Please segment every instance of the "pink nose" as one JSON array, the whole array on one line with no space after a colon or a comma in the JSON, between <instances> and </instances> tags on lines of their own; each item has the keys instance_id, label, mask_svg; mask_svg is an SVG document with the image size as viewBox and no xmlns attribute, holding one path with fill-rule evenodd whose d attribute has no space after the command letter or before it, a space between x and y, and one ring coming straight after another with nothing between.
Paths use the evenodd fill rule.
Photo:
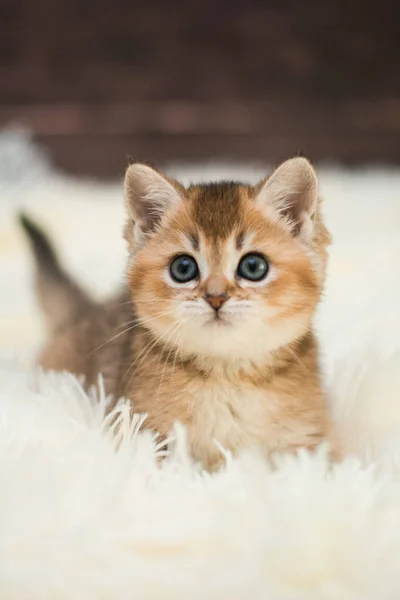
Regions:
<instances>
[{"instance_id":1,"label":"pink nose","mask_svg":"<svg viewBox=\"0 0 400 600\"><path fill-rule=\"evenodd\" d=\"M206 293L208 294L205 295L205 299L215 311L218 311L225 302L226 302L227 298L227 294L224 294L226 293L215 295Z\"/></svg>"}]
</instances>

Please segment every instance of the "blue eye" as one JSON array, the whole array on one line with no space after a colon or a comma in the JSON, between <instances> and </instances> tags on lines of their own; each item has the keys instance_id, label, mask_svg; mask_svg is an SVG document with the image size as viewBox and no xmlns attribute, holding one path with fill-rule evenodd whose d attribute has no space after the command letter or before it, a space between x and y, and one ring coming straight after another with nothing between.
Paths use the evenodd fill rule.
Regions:
<instances>
[{"instance_id":1,"label":"blue eye","mask_svg":"<svg viewBox=\"0 0 400 600\"><path fill-rule=\"evenodd\" d=\"M260 254L254 253L250 253L242 257L238 265L237 271L237 275L242 278L252 281L260 281L266 277L269 270L269 266L268 262L265 257Z\"/></svg>"},{"instance_id":2,"label":"blue eye","mask_svg":"<svg viewBox=\"0 0 400 600\"><path fill-rule=\"evenodd\" d=\"M198 266L194 258L188 255L180 255L173 259L170 265L169 270L171 277L175 282L180 283L186 283L198 277L199 271Z\"/></svg>"}]
</instances>

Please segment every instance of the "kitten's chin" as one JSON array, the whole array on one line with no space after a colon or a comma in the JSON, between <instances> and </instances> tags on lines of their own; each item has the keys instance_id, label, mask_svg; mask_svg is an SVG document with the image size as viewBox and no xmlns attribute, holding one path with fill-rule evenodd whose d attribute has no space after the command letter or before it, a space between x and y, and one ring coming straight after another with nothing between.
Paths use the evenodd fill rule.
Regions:
<instances>
[{"instance_id":1,"label":"kitten's chin","mask_svg":"<svg viewBox=\"0 0 400 600\"><path fill-rule=\"evenodd\" d=\"M207 328L215 327L219 328L224 327L232 327L234 323L230 319L223 315L219 315L218 313L209 318L204 324L203 326Z\"/></svg>"},{"instance_id":2,"label":"kitten's chin","mask_svg":"<svg viewBox=\"0 0 400 600\"><path fill-rule=\"evenodd\" d=\"M306 333L309 328L309 323L303 319L299 320L293 320L277 326L271 323L250 319L231 319L227 316L222 315L217 318L213 316L203 322L195 321L185 325L180 334L178 339L179 355L196 356L205 361L214 360L226 362L242 363L249 362L256 364L265 362L274 351L292 342Z\"/></svg>"}]
</instances>

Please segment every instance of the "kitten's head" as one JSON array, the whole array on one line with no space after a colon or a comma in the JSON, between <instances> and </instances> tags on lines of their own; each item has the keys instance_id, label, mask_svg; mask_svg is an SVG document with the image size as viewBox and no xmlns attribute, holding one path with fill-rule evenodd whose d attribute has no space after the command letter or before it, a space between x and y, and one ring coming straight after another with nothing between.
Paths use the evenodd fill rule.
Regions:
<instances>
[{"instance_id":1,"label":"kitten's head","mask_svg":"<svg viewBox=\"0 0 400 600\"><path fill-rule=\"evenodd\" d=\"M294 158L284 163L269 177L255 186L231 182L192 185L187 188L144 165L134 164L128 168L125 181L125 195L129 219L125 232L130 252L128 279L139 320L158 338L168 346L178 350L183 359L192 356L240 362L264 360L270 352L299 338L307 332L321 294L326 264L326 247L329 242L329 236L320 219L316 174L309 162L302 158Z\"/></svg>"}]
</instances>

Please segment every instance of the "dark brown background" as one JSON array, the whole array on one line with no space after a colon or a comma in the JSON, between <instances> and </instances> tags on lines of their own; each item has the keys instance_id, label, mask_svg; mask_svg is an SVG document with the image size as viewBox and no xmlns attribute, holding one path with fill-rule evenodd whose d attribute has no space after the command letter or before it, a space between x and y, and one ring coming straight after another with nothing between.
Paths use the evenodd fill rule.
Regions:
<instances>
[{"instance_id":1,"label":"dark brown background","mask_svg":"<svg viewBox=\"0 0 400 600\"><path fill-rule=\"evenodd\" d=\"M57 165L72 172L106 177L121 174L129 157L153 162L220 159L276 161L299 151L316 160L334 160L348 163L381 162L400 164L400 79L399 74L400 2L357 0L283 0L269 1L205 0L199 1L141 0L0 0L0 126L19 121L31 127L42 144L49 148Z\"/></svg>"}]
</instances>

